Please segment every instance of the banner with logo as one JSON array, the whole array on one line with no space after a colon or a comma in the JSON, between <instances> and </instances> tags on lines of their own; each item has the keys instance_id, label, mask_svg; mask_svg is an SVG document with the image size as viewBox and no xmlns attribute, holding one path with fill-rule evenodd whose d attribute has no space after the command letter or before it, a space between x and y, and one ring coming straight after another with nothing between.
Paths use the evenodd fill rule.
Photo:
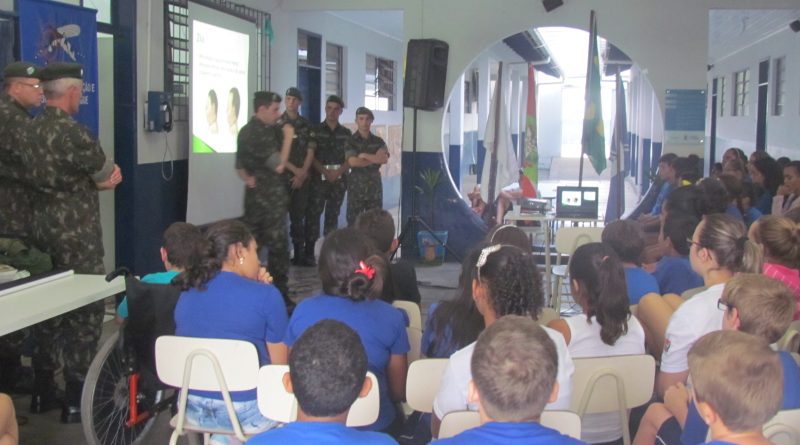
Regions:
<instances>
[{"instance_id":1,"label":"banner with logo","mask_svg":"<svg viewBox=\"0 0 800 445\"><path fill-rule=\"evenodd\" d=\"M97 36L96 10L45 0L18 0L21 56L22 60L45 66L54 62L78 63L83 65L84 90L79 111L75 119L85 125L96 135L98 134L99 118Z\"/></svg>"}]
</instances>

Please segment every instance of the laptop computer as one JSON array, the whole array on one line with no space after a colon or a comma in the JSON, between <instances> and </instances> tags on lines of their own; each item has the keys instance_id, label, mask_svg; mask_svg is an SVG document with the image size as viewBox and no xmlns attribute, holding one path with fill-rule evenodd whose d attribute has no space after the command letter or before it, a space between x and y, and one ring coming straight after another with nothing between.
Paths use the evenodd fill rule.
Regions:
<instances>
[{"instance_id":1,"label":"laptop computer","mask_svg":"<svg viewBox=\"0 0 800 445\"><path fill-rule=\"evenodd\" d=\"M573 218L598 219L598 205L599 191L597 187L557 186L556 207L556 217L563 218Z\"/></svg>"}]
</instances>

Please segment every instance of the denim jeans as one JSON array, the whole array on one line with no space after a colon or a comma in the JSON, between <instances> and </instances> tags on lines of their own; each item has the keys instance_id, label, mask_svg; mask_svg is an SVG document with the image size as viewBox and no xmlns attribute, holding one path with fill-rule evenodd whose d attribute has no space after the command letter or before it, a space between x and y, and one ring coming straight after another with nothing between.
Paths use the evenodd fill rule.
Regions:
<instances>
[{"instance_id":1,"label":"denim jeans","mask_svg":"<svg viewBox=\"0 0 800 445\"><path fill-rule=\"evenodd\" d=\"M209 428L234 430L223 400L202 397L189 395L187 401L186 418L188 424ZM234 401L233 406L243 431L246 434L253 434L265 431L278 426L280 423L264 417L259 411L256 400L251 401Z\"/></svg>"}]
</instances>

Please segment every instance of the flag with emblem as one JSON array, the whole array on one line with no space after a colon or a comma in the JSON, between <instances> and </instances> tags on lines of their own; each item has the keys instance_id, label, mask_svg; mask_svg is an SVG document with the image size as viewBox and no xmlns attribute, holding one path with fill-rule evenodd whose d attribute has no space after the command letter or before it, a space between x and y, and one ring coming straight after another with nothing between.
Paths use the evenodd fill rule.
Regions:
<instances>
[{"instance_id":1,"label":"flag with emblem","mask_svg":"<svg viewBox=\"0 0 800 445\"><path fill-rule=\"evenodd\" d=\"M605 144L601 100L601 82L597 38L597 23L595 11L592 10L590 16L589 54L586 79L585 106L582 139L582 153L588 157L595 171L599 174L606 168Z\"/></svg>"},{"instance_id":2,"label":"flag with emblem","mask_svg":"<svg viewBox=\"0 0 800 445\"><path fill-rule=\"evenodd\" d=\"M524 174L530 181L535 188L538 189L538 156L536 102L536 87L534 66L529 63L527 81L528 85L526 115L525 139L525 143L523 159L523 166Z\"/></svg>"}]
</instances>

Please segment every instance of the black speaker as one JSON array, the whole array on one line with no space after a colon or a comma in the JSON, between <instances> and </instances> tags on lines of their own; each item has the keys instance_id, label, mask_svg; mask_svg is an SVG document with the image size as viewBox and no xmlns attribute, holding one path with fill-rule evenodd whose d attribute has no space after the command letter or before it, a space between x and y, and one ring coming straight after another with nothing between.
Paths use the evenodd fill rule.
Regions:
<instances>
[{"instance_id":1,"label":"black speaker","mask_svg":"<svg viewBox=\"0 0 800 445\"><path fill-rule=\"evenodd\" d=\"M403 97L404 107L414 108L431 111L441 108L444 103L444 94L449 46L446 42L434 39L413 39L408 42Z\"/></svg>"},{"instance_id":2,"label":"black speaker","mask_svg":"<svg viewBox=\"0 0 800 445\"><path fill-rule=\"evenodd\" d=\"M563 5L563 0L542 0L543 5L546 11L546 12L550 12L555 9Z\"/></svg>"},{"instance_id":3,"label":"black speaker","mask_svg":"<svg viewBox=\"0 0 800 445\"><path fill-rule=\"evenodd\" d=\"M799 32L800 32L800 20L794 20L789 24L792 31L796 33Z\"/></svg>"}]
</instances>

